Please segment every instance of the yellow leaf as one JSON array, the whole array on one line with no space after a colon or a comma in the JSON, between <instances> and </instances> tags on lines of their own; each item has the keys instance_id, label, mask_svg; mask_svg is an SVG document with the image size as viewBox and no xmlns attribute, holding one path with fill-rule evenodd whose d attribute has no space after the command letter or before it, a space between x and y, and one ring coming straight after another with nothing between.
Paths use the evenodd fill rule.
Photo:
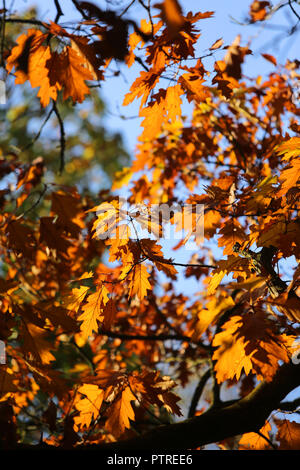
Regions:
<instances>
[{"instance_id":1,"label":"yellow leaf","mask_svg":"<svg viewBox=\"0 0 300 470\"><path fill-rule=\"evenodd\" d=\"M130 296L137 295L141 301L147 294L147 290L151 290L151 285L148 280L149 276L145 265L141 264L137 264L129 274L130 284Z\"/></svg>"},{"instance_id":2,"label":"yellow leaf","mask_svg":"<svg viewBox=\"0 0 300 470\"><path fill-rule=\"evenodd\" d=\"M280 155L284 155L283 159L287 159L288 160L291 158L300 156L300 137L294 137L286 141L275 147L275 151Z\"/></svg>"},{"instance_id":3,"label":"yellow leaf","mask_svg":"<svg viewBox=\"0 0 300 470\"><path fill-rule=\"evenodd\" d=\"M232 271L240 271L242 275L243 267L244 262L241 262L241 258L237 257L233 255L229 255L227 260L221 260L217 263L218 267L212 271L213 276L210 279L208 289L208 295L214 294L217 288L225 275Z\"/></svg>"},{"instance_id":4,"label":"yellow leaf","mask_svg":"<svg viewBox=\"0 0 300 470\"><path fill-rule=\"evenodd\" d=\"M259 434L254 432L246 433L245 432L239 442L239 450L264 450L270 448L270 444ZM264 426L259 430L260 434L264 435L266 438L270 438L271 426L269 422L266 422Z\"/></svg>"},{"instance_id":5,"label":"yellow leaf","mask_svg":"<svg viewBox=\"0 0 300 470\"><path fill-rule=\"evenodd\" d=\"M115 173L114 180L112 188L113 192L116 189L118 189L126 185L127 186L130 180L133 175L132 169L128 167L124 167L122 170Z\"/></svg>"},{"instance_id":6,"label":"yellow leaf","mask_svg":"<svg viewBox=\"0 0 300 470\"><path fill-rule=\"evenodd\" d=\"M103 400L105 392L96 385L92 384L85 384L79 388L77 392L79 394L85 395L87 397L81 399L75 403L75 408L80 412L79 416L74 416L74 422L77 427L81 429L85 427L89 428L92 420L97 418L99 414Z\"/></svg>"},{"instance_id":7,"label":"yellow leaf","mask_svg":"<svg viewBox=\"0 0 300 470\"><path fill-rule=\"evenodd\" d=\"M80 328L82 332L85 339L86 339L94 332L98 332L98 322L102 321L104 317L103 314L103 309L105 305L109 300L108 295L108 290L103 284L98 287L95 293L89 295L85 304L82 308L83 312L79 317L78 320L82 322Z\"/></svg>"},{"instance_id":8,"label":"yellow leaf","mask_svg":"<svg viewBox=\"0 0 300 470\"><path fill-rule=\"evenodd\" d=\"M233 307L234 303L233 299L229 296L219 299L215 297L211 301L207 303L206 308L201 310L198 315L198 320L195 331L193 337L195 339L201 336L207 329L210 324L214 323L217 319L224 311Z\"/></svg>"},{"instance_id":9,"label":"yellow leaf","mask_svg":"<svg viewBox=\"0 0 300 470\"><path fill-rule=\"evenodd\" d=\"M221 38L217 40L213 43L213 45L208 49L212 50L215 50L221 48L224 43L223 39Z\"/></svg>"},{"instance_id":10,"label":"yellow leaf","mask_svg":"<svg viewBox=\"0 0 300 470\"><path fill-rule=\"evenodd\" d=\"M131 391L130 387L127 386L122 392L120 397L110 406L109 411L109 416L106 422L106 427L113 435L117 437L121 435L125 430L125 428L130 428L130 420L135 420L135 415L132 406L130 402L136 400L136 398Z\"/></svg>"},{"instance_id":11,"label":"yellow leaf","mask_svg":"<svg viewBox=\"0 0 300 470\"><path fill-rule=\"evenodd\" d=\"M80 306L84 299L86 294L89 289L89 287L85 286L81 286L78 288L73 288L71 294L67 296L64 300L64 305L65 305L67 309L71 310L77 313L80 307Z\"/></svg>"},{"instance_id":12,"label":"yellow leaf","mask_svg":"<svg viewBox=\"0 0 300 470\"><path fill-rule=\"evenodd\" d=\"M180 30L183 26L185 21L182 15L182 10L180 5L177 0L164 0L163 4L158 6L161 10L161 16L167 25L169 33L172 36L176 35Z\"/></svg>"},{"instance_id":13,"label":"yellow leaf","mask_svg":"<svg viewBox=\"0 0 300 470\"><path fill-rule=\"evenodd\" d=\"M239 380L243 368L246 375L251 372L256 374L258 380L262 380L271 381L279 366L279 361L289 362L290 358L289 352L296 337L291 338L286 335L279 335L272 329L273 325L264 311L257 307L254 307L255 312L249 312L245 313L241 316L237 315L233 317L223 325L222 331L216 334L213 341L213 346L217 347L212 358L216 361L215 368L218 382L235 378Z\"/></svg>"},{"instance_id":14,"label":"yellow leaf","mask_svg":"<svg viewBox=\"0 0 300 470\"><path fill-rule=\"evenodd\" d=\"M277 194L280 196L285 195L288 191L291 188L297 185L297 183L300 178L300 158L294 158L290 160L289 167L283 170L279 179L279 180L282 184L281 183L281 188Z\"/></svg>"}]
</instances>

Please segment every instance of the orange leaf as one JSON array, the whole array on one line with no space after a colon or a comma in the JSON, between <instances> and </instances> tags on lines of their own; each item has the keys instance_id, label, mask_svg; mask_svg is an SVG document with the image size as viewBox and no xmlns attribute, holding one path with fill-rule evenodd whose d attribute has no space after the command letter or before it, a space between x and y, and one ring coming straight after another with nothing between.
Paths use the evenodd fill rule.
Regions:
<instances>
[{"instance_id":1,"label":"orange leaf","mask_svg":"<svg viewBox=\"0 0 300 470\"><path fill-rule=\"evenodd\" d=\"M276 66L277 64L276 58L273 56L269 54L263 54L265 53L261 54L266 60L270 62L274 65Z\"/></svg>"},{"instance_id":2,"label":"orange leaf","mask_svg":"<svg viewBox=\"0 0 300 470\"><path fill-rule=\"evenodd\" d=\"M221 38L217 40L213 43L213 45L208 49L212 50L215 50L221 48L224 43L223 39Z\"/></svg>"},{"instance_id":3,"label":"orange leaf","mask_svg":"<svg viewBox=\"0 0 300 470\"><path fill-rule=\"evenodd\" d=\"M236 219L232 219L224 223L219 233L221 236L218 241L218 246L225 246L224 252L223 250L224 255L228 255L233 254L233 247L235 244L237 242L241 244L245 241L246 237L244 230L240 224Z\"/></svg>"},{"instance_id":4,"label":"orange leaf","mask_svg":"<svg viewBox=\"0 0 300 470\"><path fill-rule=\"evenodd\" d=\"M180 5L177 0L164 0L163 4L158 7L162 10L161 16L167 25L168 29L171 36L175 36L180 30L183 26L185 21L182 15L182 10Z\"/></svg>"},{"instance_id":5,"label":"orange leaf","mask_svg":"<svg viewBox=\"0 0 300 470\"><path fill-rule=\"evenodd\" d=\"M83 312L78 318L82 323L80 328L83 334L83 336L86 340L93 332L98 332L98 321L102 321L104 317L103 314L103 309L109 299L108 296L108 291L104 285L100 285L95 293L89 295L85 304L82 308Z\"/></svg>"},{"instance_id":6,"label":"orange leaf","mask_svg":"<svg viewBox=\"0 0 300 470\"><path fill-rule=\"evenodd\" d=\"M270 444L262 436L257 433L253 432L249 432L251 433L245 433L242 437L239 442L239 450L264 450L270 448ZM271 437L270 436L270 433L272 428L269 422L265 422L267 423L258 431L267 438Z\"/></svg>"},{"instance_id":7,"label":"orange leaf","mask_svg":"<svg viewBox=\"0 0 300 470\"><path fill-rule=\"evenodd\" d=\"M85 95L90 94L90 90L85 83L85 80L93 80L93 73L82 65L82 58L73 48L66 46L62 53L56 56L56 69L51 70L50 78L56 81L56 80L63 85L63 99L65 100L70 97L72 98L73 102L83 102Z\"/></svg>"},{"instance_id":8,"label":"orange leaf","mask_svg":"<svg viewBox=\"0 0 300 470\"><path fill-rule=\"evenodd\" d=\"M151 285L148 280L149 276L145 265L141 264L137 264L134 268L129 274L130 284L130 296L137 295L141 301L147 294L147 290L151 290Z\"/></svg>"},{"instance_id":9,"label":"orange leaf","mask_svg":"<svg viewBox=\"0 0 300 470\"><path fill-rule=\"evenodd\" d=\"M300 137L294 137L286 141L275 147L275 151L280 155L284 155L283 159L289 159L291 158L300 156Z\"/></svg>"},{"instance_id":10,"label":"orange leaf","mask_svg":"<svg viewBox=\"0 0 300 470\"><path fill-rule=\"evenodd\" d=\"M85 427L89 429L92 419L96 419L98 417L103 400L105 392L96 385L92 384L84 384L78 389L77 393L81 394L86 396L75 402L75 408L80 412L79 416L74 416L74 422L77 428L81 429Z\"/></svg>"},{"instance_id":11,"label":"orange leaf","mask_svg":"<svg viewBox=\"0 0 300 470\"><path fill-rule=\"evenodd\" d=\"M41 328L35 325L24 320L22 324L22 331L24 340L23 347L25 352L30 354L38 363L44 364L48 364L56 359L51 352L52 343L49 342L47 338L47 332Z\"/></svg>"},{"instance_id":12,"label":"orange leaf","mask_svg":"<svg viewBox=\"0 0 300 470\"><path fill-rule=\"evenodd\" d=\"M291 188L297 185L298 181L300 178L300 158L293 158L290 162L290 163L288 168L283 170L279 179L280 183L282 181L281 188L277 194L279 195L277 196L285 195L289 190Z\"/></svg>"},{"instance_id":13,"label":"orange leaf","mask_svg":"<svg viewBox=\"0 0 300 470\"><path fill-rule=\"evenodd\" d=\"M151 71L146 72L142 71L139 77L135 80L130 89L130 92L125 95L123 102L123 106L130 104L136 98L142 97L141 106L142 106L146 103L150 93L157 83L159 79L159 73Z\"/></svg>"},{"instance_id":14,"label":"orange leaf","mask_svg":"<svg viewBox=\"0 0 300 470\"><path fill-rule=\"evenodd\" d=\"M258 380L263 379L267 381L271 381L279 366L279 361L289 362L290 358L288 352L295 338L284 335L277 335L277 332L273 332L271 323L264 311L256 307L254 314L248 312L240 316L235 316L223 325L223 331L215 335L213 342L213 346L220 347L214 352L213 359L217 361L215 365L217 381L221 382L235 377L239 380L243 368L247 376L251 371L257 375Z\"/></svg>"},{"instance_id":15,"label":"orange leaf","mask_svg":"<svg viewBox=\"0 0 300 470\"><path fill-rule=\"evenodd\" d=\"M134 412L132 408L131 401L137 400L131 391L130 387L127 386L121 393L121 396L110 406L109 411L109 416L106 422L106 427L113 435L117 437L121 435L125 430L125 428L130 429L130 420L134 421L135 417Z\"/></svg>"},{"instance_id":16,"label":"orange leaf","mask_svg":"<svg viewBox=\"0 0 300 470\"><path fill-rule=\"evenodd\" d=\"M262 1L254 0L251 5L250 8L250 12L251 18L253 22L258 21L262 21L266 18L268 11L269 6L270 8L270 2L268 1Z\"/></svg>"},{"instance_id":17,"label":"orange leaf","mask_svg":"<svg viewBox=\"0 0 300 470\"><path fill-rule=\"evenodd\" d=\"M277 433L276 438L280 443L279 450L299 450L300 446L300 424L293 421L286 420L282 421L275 418L275 423L278 429Z\"/></svg>"}]
</instances>

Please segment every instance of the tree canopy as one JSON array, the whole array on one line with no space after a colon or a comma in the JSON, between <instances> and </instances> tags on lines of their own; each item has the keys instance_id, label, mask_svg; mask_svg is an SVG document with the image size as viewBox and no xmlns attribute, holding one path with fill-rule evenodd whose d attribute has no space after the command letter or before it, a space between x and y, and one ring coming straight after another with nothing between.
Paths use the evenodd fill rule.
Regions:
<instances>
[{"instance_id":1,"label":"tree canopy","mask_svg":"<svg viewBox=\"0 0 300 470\"><path fill-rule=\"evenodd\" d=\"M38 8L22 12L10 10L4 0L0 15L0 58L6 86L6 104L1 106L0 185L0 335L2 350L0 369L0 448L119 449L206 449L209 444L223 450L300 450L299 394L300 380L299 338L300 326L300 235L299 202L300 190L299 59L288 57L283 64L271 51L256 52L243 38L243 27L232 43L226 45L220 30L209 48L201 51L201 28L215 16L213 11L185 11L179 0L103 2L72 1L67 22L64 3L54 0L55 14L53 21L40 18ZM104 124L105 106L100 87L130 69L135 76L122 100L122 118L128 105L137 101L140 132L134 155L128 155L120 133L109 132ZM266 28L283 8L291 17L290 35L296 34L300 18L299 0L285 2L249 1L245 24ZM258 56L268 62L272 71L245 70L249 58L258 60ZM142 19L134 15L136 4L144 14Z\"/></svg>"}]
</instances>

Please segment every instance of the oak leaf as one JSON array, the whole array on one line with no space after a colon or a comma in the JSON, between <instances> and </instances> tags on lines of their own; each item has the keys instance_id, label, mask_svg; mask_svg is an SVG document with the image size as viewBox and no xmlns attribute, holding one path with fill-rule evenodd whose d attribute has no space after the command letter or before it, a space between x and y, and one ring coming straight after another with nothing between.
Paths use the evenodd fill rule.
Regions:
<instances>
[{"instance_id":1,"label":"oak leaf","mask_svg":"<svg viewBox=\"0 0 300 470\"><path fill-rule=\"evenodd\" d=\"M133 270L130 272L128 277L130 282L129 287L129 294L132 298L135 294L141 301L147 295L147 291L152 289L151 285L148 280L149 276L145 265L140 263L134 266Z\"/></svg>"},{"instance_id":2,"label":"oak leaf","mask_svg":"<svg viewBox=\"0 0 300 470\"><path fill-rule=\"evenodd\" d=\"M278 430L276 435L276 439L280 442L279 449L282 450L299 450L300 446L300 424L294 421L274 419L274 420Z\"/></svg>"},{"instance_id":3,"label":"oak leaf","mask_svg":"<svg viewBox=\"0 0 300 470\"><path fill-rule=\"evenodd\" d=\"M272 429L270 423L266 422L265 424L259 431L260 434L253 432L243 434L243 435L239 442L239 450L265 450L271 447L266 439L262 435L269 439L270 437L270 433Z\"/></svg>"},{"instance_id":4,"label":"oak leaf","mask_svg":"<svg viewBox=\"0 0 300 470\"><path fill-rule=\"evenodd\" d=\"M109 415L105 425L106 429L110 431L114 436L119 437L125 430L130 428L130 420L134 422L135 414L132 407L131 402L136 400L136 398L133 394L129 386L126 386L114 403L109 407Z\"/></svg>"},{"instance_id":5,"label":"oak leaf","mask_svg":"<svg viewBox=\"0 0 300 470\"><path fill-rule=\"evenodd\" d=\"M79 415L74 417L75 430L82 429L85 427L88 429L92 421L98 417L100 412L101 406L104 398L105 392L96 385L92 384L84 384L77 390L77 394L85 395L84 397L76 400L75 404L75 408L79 411Z\"/></svg>"},{"instance_id":6,"label":"oak leaf","mask_svg":"<svg viewBox=\"0 0 300 470\"><path fill-rule=\"evenodd\" d=\"M97 291L89 295L86 299L85 303L82 308L83 313L77 319L81 322L80 329L85 339L86 339L94 332L98 332L98 323L104 320L103 310L109 299L108 294L108 290L103 284L99 284L97 287Z\"/></svg>"}]
</instances>

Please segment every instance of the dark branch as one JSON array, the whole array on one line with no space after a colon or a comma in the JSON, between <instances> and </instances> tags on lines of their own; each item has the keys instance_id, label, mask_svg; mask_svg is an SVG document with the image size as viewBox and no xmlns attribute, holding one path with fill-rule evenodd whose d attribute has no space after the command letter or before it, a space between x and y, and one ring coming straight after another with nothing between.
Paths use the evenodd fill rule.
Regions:
<instances>
[{"instance_id":1,"label":"dark branch","mask_svg":"<svg viewBox=\"0 0 300 470\"><path fill-rule=\"evenodd\" d=\"M161 449L168 450L176 450L193 449L211 443L219 442L227 438L237 436L249 432L258 432L268 418L272 411L278 409L282 400L293 390L300 385L300 366L289 363L280 367L272 382L261 382L250 394L228 406L211 408L206 412L199 416L194 417L181 422L156 427L154 430L128 440L98 445L79 445L73 450L93 450L101 452L107 452L136 449L141 450ZM58 447L44 445L42 446L33 446L19 445L20 448L29 448L58 450Z\"/></svg>"},{"instance_id":2,"label":"dark branch","mask_svg":"<svg viewBox=\"0 0 300 470\"><path fill-rule=\"evenodd\" d=\"M57 117L59 123L60 129L60 164L59 173L61 174L64 168L65 160L65 133L64 124L61 116L56 105L55 101L53 101L53 109Z\"/></svg>"},{"instance_id":3,"label":"dark branch","mask_svg":"<svg viewBox=\"0 0 300 470\"><path fill-rule=\"evenodd\" d=\"M55 5L57 12L54 22L56 23L58 22L60 17L64 15L64 13L62 11L60 4L58 0L54 0Z\"/></svg>"},{"instance_id":4,"label":"dark branch","mask_svg":"<svg viewBox=\"0 0 300 470\"><path fill-rule=\"evenodd\" d=\"M204 388L208 380L211 376L211 371L209 368L202 376L194 392L190 406L188 414L188 418L190 418L194 417L197 407L199 401L202 394Z\"/></svg>"}]
</instances>

